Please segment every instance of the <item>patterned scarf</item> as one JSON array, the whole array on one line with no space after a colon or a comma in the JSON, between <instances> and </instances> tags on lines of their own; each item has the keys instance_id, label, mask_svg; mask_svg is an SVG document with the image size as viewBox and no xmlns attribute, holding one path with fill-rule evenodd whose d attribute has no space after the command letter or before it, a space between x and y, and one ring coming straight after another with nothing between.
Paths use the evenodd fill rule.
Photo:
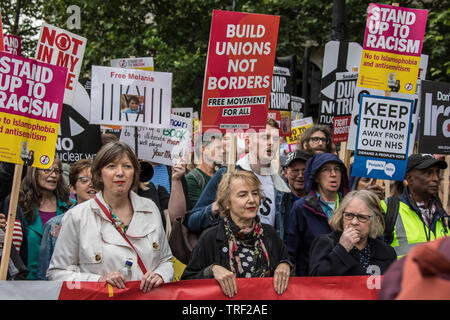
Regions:
<instances>
[{"instance_id":1,"label":"patterned scarf","mask_svg":"<svg viewBox=\"0 0 450 320\"><path fill-rule=\"evenodd\" d=\"M236 225L229 216L224 218L225 230L228 241L228 249L230 261L230 267L237 277L266 277L270 276L269 257L267 250L262 240L263 230L261 223L257 215L253 220L251 226L243 229ZM242 261L241 257L245 259L249 261Z\"/></svg>"}]
</instances>

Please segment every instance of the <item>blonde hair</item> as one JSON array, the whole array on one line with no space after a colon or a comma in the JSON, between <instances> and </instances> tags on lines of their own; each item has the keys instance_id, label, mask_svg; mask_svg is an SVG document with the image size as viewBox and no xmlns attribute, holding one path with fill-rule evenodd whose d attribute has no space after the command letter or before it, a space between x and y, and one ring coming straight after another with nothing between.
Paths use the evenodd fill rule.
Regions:
<instances>
[{"instance_id":1,"label":"blonde hair","mask_svg":"<svg viewBox=\"0 0 450 320\"><path fill-rule=\"evenodd\" d=\"M229 215L230 209L231 183L235 180L239 179L243 182L253 187L257 188L260 201L263 195L261 188L261 183L254 173L244 170L234 170L233 172L229 172L224 175L221 180L218 186L216 197L216 201L219 207L220 214L223 216Z\"/></svg>"},{"instance_id":2,"label":"blonde hair","mask_svg":"<svg viewBox=\"0 0 450 320\"><path fill-rule=\"evenodd\" d=\"M372 214L372 218L370 221L370 225L369 238L376 238L382 235L385 228L385 224L379 199L376 194L370 191L366 190L356 190L348 193L344 198L342 202L339 206L335 211L330 219L329 223L331 227L335 230L342 232L343 230L343 214L346 208L352 200L356 198L362 201L369 209Z\"/></svg>"}]
</instances>

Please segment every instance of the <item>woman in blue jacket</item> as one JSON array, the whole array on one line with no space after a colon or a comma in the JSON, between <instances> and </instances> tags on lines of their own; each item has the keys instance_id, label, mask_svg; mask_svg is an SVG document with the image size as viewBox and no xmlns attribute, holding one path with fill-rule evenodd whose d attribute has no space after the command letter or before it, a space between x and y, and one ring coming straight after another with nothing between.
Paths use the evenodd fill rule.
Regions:
<instances>
[{"instance_id":1,"label":"woman in blue jacket","mask_svg":"<svg viewBox=\"0 0 450 320\"><path fill-rule=\"evenodd\" d=\"M327 221L349 190L347 171L344 164L335 154L327 153L318 153L307 161L304 174L305 188L308 195L295 202L291 211L287 242L287 249L291 259L296 264L296 276L308 276L309 254L312 243L316 236L333 232Z\"/></svg>"}]
</instances>

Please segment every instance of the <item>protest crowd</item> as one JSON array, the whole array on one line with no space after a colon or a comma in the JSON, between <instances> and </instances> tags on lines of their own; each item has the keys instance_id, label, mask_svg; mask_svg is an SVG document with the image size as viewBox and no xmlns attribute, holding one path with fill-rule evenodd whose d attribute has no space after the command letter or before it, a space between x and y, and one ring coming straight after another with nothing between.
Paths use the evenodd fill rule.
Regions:
<instances>
[{"instance_id":1,"label":"protest crowd","mask_svg":"<svg viewBox=\"0 0 450 320\"><path fill-rule=\"evenodd\" d=\"M419 244L442 241L441 248L448 248L448 241L444 241L448 233L448 207L444 208L439 197L443 171L448 164L437 156L413 154L409 158L403 190L399 196L393 188L391 195L386 195L384 185L361 177L354 177L349 184L348 169L333 150L329 128L316 124L306 130L295 151L289 153L279 171L273 167L274 156L279 150L277 121L268 118L266 128L255 136L246 138L246 143L257 145L248 153L243 153L233 168L222 164L222 141L210 138L203 151L214 142L218 147L205 152L201 163L189 171L183 161L171 167L160 166L169 173L158 181L154 181L157 164L138 159L130 147L112 134L104 134L104 144L93 159L82 159L70 165L68 176L64 176L62 162L56 158L49 169L26 168L20 190L8 276L9 280L105 281L115 287L124 288L129 280L140 280L143 293L175 279L174 261L184 267L177 279L216 279L226 296L231 297L237 292L235 277L274 277L274 291L281 294L288 288L289 277L371 275L374 269L381 275L388 274L391 266L396 274L391 282L385 279L387 291L381 290L384 298L395 298L400 289L401 269L397 264L404 264L408 253ZM169 242L171 225L180 223L199 240L193 248L182 253L178 247L173 250L178 254L173 256ZM1 162L2 210L0 226L5 227L14 166ZM387 232L385 221L391 199L397 199L398 216L393 229ZM131 262L129 275L121 272L127 261ZM438 252L445 258L448 251ZM193 202L191 195L200 195ZM195 172L205 177L199 179Z\"/></svg>"},{"instance_id":2,"label":"protest crowd","mask_svg":"<svg viewBox=\"0 0 450 320\"><path fill-rule=\"evenodd\" d=\"M336 142L332 124L314 119L305 124L286 127L283 119L276 119L261 111L265 91L270 93L270 76L262 74L205 79L204 103L200 119L204 130L193 127L192 119L173 114L170 105L171 74L133 69L93 66L90 122L96 131L77 143L92 147L89 157L70 159L61 153L61 147L70 137L58 140L58 147L48 139L45 152L39 151L35 140L22 145L18 162L0 161L0 239L6 244L7 226L13 225L6 281L75 281L101 282L119 289L127 288L127 281L138 281L141 293L150 293L166 283L197 279L215 279L225 298L232 298L239 290L237 278L273 278L273 291L282 298L293 277L382 276L377 299L449 299L450 267L449 213L450 209L448 155L435 152L418 152L416 137L409 138L411 121L416 121L416 114L403 105L395 106L401 99L384 96L376 99L392 99L384 105L371 96L362 94L360 111L349 112L346 116L359 115L355 149L347 149L347 140ZM57 138L59 113L56 101L70 106L75 92L66 92L74 86L66 84L53 99L42 95L43 107L31 106L22 113L23 100L14 110L12 98L0 110L22 118L40 110L21 130L41 132L39 125ZM276 53L266 32L273 25L260 23L255 29L240 30L238 25L228 24L227 35L260 39L262 48L251 47L254 68ZM215 97L214 93L239 89L242 78L258 97L244 100ZM63 79L58 68L42 67L50 75L47 82L54 86ZM0 53L4 74L13 70L12 55ZM50 41L53 26L45 24L41 42ZM127 78L137 82L136 89L120 85L120 96L117 84ZM368 43L375 51L381 44L373 34ZM156 91L139 83L164 83ZM376 125L395 116L395 126ZM11 204L16 204L15 221L9 221ZM233 50L224 39L221 55ZM31 135L11 133L17 139L34 139ZM4 102L15 89L1 91ZM83 40L73 41L81 49L71 54L80 54ZM13 144L3 139L0 146L8 148ZM206 67L214 73L218 64ZM233 128L254 130L234 132ZM428 291L430 281L437 287ZM121 126L114 130L103 125ZM16 77L27 77L23 70ZM23 165L18 178L16 168ZM16 178L20 185L15 194ZM372 138L383 135L386 140Z\"/></svg>"}]
</instances>

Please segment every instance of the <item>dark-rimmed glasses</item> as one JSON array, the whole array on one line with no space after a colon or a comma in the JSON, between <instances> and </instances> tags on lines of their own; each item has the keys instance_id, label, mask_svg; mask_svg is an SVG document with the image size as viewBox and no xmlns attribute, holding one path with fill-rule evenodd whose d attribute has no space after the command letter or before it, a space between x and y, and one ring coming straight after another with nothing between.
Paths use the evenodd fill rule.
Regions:
<instances>
[{"instance_id":1,"label":"dark-rimmed glasses","mask_svg":"<svg viewBox=\"0 0 450 320\"><path fill-rule=\"evenodd\" d=\"M370 215L356 214L349 212L344 212L343 215L344 219L349 220L353 220L356 216L358 220L358 221L364 223L369 221L372 216Z\"/></svg>"},{"instance_id":2,"label":"dark-rimmed glasses","mask_svg":"<svg viewBox=\"0 0 450 320\"><path fill-rule=\"evenodd\" d=\"M46 175L51 175L53 173L57 174L55 175L59 175L63 172L58 168L49 168L47 169L38 169L41 171Z\"/></svg>"}]
</instances>

